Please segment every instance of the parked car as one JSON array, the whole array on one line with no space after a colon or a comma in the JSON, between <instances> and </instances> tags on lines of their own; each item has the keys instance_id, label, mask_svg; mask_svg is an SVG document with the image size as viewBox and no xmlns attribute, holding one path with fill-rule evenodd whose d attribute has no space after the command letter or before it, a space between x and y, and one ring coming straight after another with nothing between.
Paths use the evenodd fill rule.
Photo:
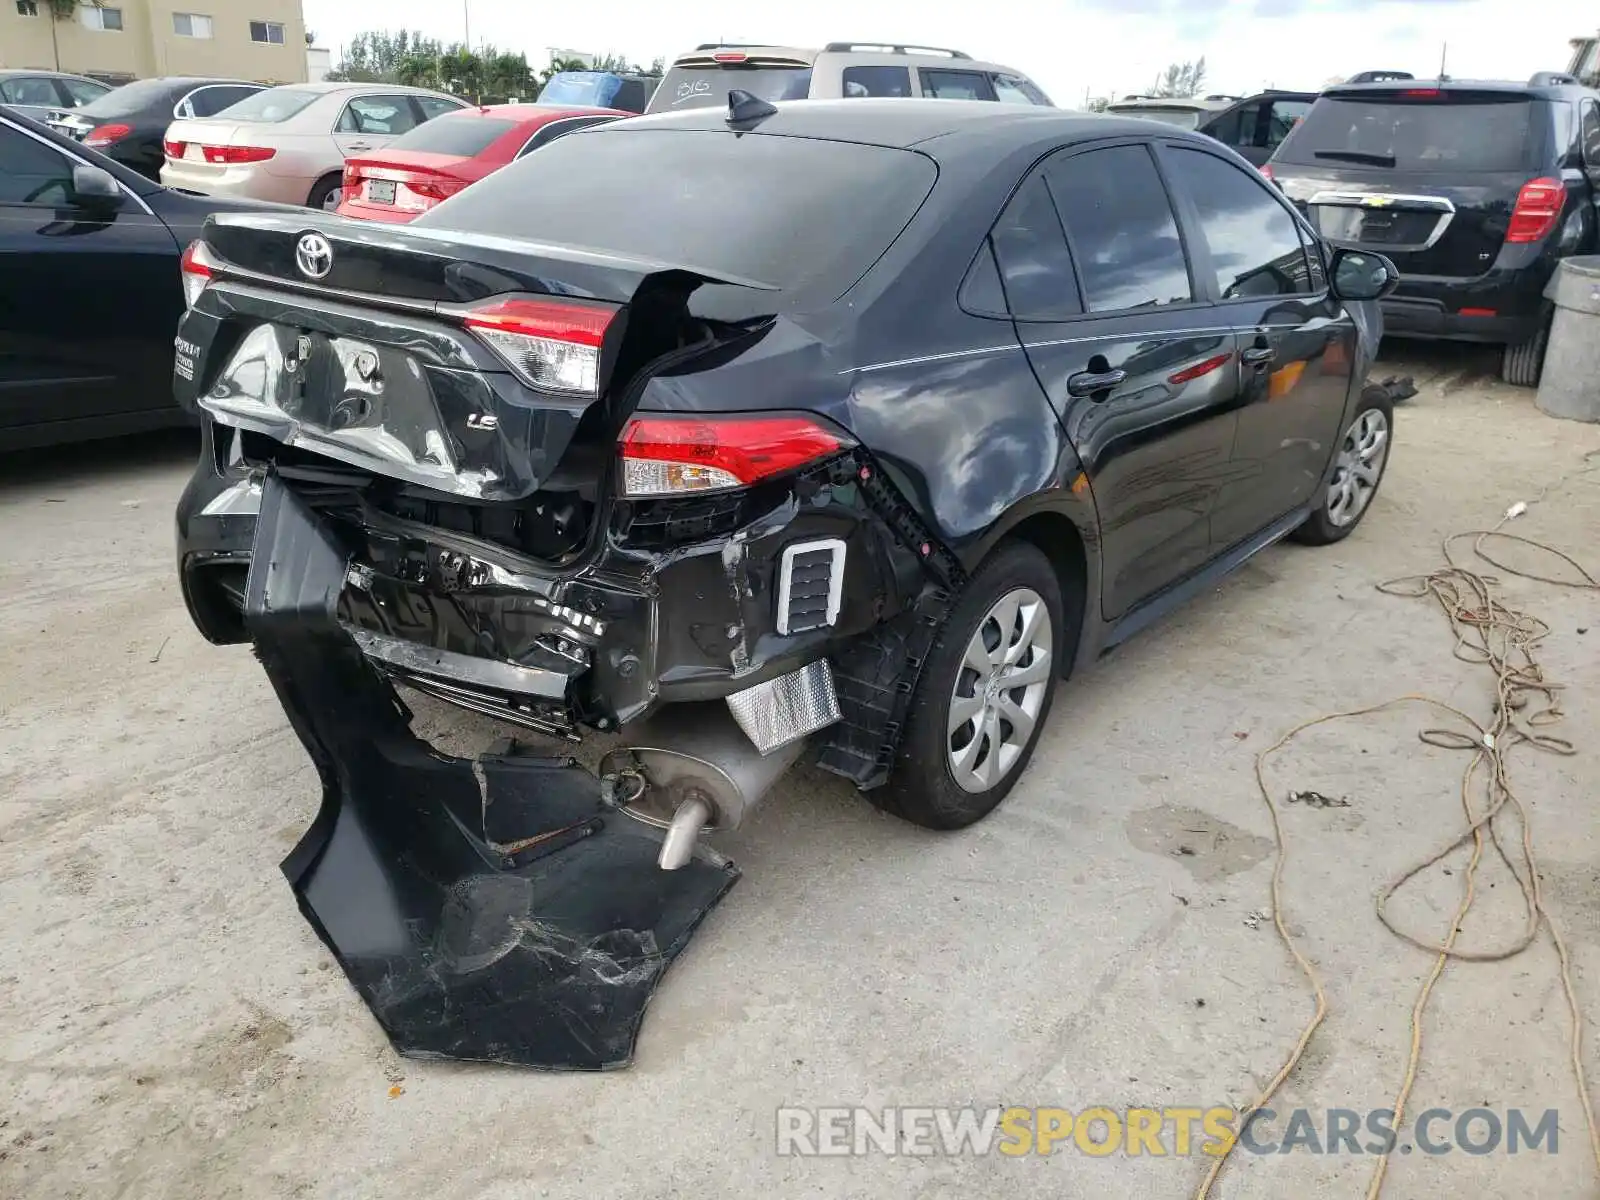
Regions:
<instances>
[{"instance_id":1,"label":"parked car","mask_svg":"<svg viewBox=\"0 0 1600 1200\"><path fill-rule=\"evenodd\" d=\"M932 828L961 828L991 812L1025 768L1058 681L1286 535L1315 545L1345 538L1371 508L1391 447L1390 400L1362 383L1375 349L1373 302L1394 283L1395 270L1379 253L1328 248L1253 167L1211 139L1147 122L981 103L823 102L777 106L739 104L600 126L526 156L400 230L301 215L216 217L186 261L197 296L181 327L176 387L204 423L206 444L178 512L182 586L199 629L216 643L246 639L239 601L254 534L239 517L266 475L296 548L309 521L338 551L336 579L301 580L302 549L282 547L276 623L338 612L332 631L380 671L459 703L548 731L623 727L678 703L729 699L747 756L822 729L821 760L901 817ZM708 820L733 824L740 811L676 811L662 865Z\"/></svg>"},{"instance_id":2,"label":"parked car","mask_svg":"<svg viewBox=\"0 0 1600 1200\"><path fill-rule=\"evenodd\" d=\"M228 195L332 209L340 204L344 163L351 156L385 148L397 138L440 115L462 111L468 102L447 94L396 85L364 83L308 83L273 87L204 120L176 120L166 132L160 178L165 184L214 195Z\"/></svg>"},{"instance_id":3,"label":"parked car","mask_svg":"<svg viewBox=\"0 0 1600 1200\"><path fill-rule=\"evenodd\" d=\"M566 133L632 115L624 112L595 108L508 104L450 112L401 136L382 151L350 158L344 166L342 200L337 209L339 215L395 223L407 222L488 175Z\"/></svg>"},{"instance_id":4,"label":"parked car","mask_svg":"<svg viewBox=\"0 0 1600 1200\"><path fill-rule=\"evenodd\" d=\"M55 71L20 69L0 70L0 103L34 120L43 120L52 114L76 109L94 101L112 90L110 86L97 80Z\"/></svg>"},{"instance_id":5,"label":"parked car","mask_svg":"<svg viewBox=\"0 0 1600 1200\"><path fill-rule=\"evenodd\" d=\"M263 85L245 81L181 77L143 79L121 86L77 109L54 115L49 122L51 128L82 143L158 182L163 157L162 141L165 131L175 119L213 114L263 89Z\"/></svg>"},{"instance_id":6,"label":"parked car","mask_svg":"<svg viewBox=\"0 0 1600 1200\"><path fill-rule=\"evenodd\" d=\"M1052 102L1029 78L1011 68L976 61L963 51L903 45L835 42L820 49L705 43L674 61L644 110L649 113L699 107L726 107L729 89L739 89L765 100L903 97L993 101L1048 106Z\"/></svg>"},{"instance_id":7,"label":"parked car","mask_svg":"<svg viewBox=\"0 0 1600 1200\"><path fill-rule=\"evenodd\" d=\"M1563 75L1539 73L1526 82L1412 81L1329 87L1275 153L1267 169L1329 242L1378 250L1393 258L1403 275L1399 287L1383 304L1385 327L1391 334L1503 345L1502 375L1509 382L1533 387L1539 380L1552 312L1543 292L1561 258L1600 249L1595 209L1600 193L1600 95Z\"/></svg>"},{"instance_id":8,"label":"parked car","mask_svg":"<svg viewBox=\"0 0 1600 1200\"><path fill-rule=\"evenodd\" d=\"M553 75L540 91L536 101L542 105L602 108L636 114L644 112L652 95L661 82L661 76L603 71L565 71Z\"/></svg>"},{"instance_id":9,"label":"parked car","mask_svg":"<svg viewBox=\"0 0 1600 1200\"><path fill-rule=\"evenodd\" d=\"M1162 97L1134 94L1106 106L1105 112L1115 116L1134 117L1158 121L1181 129L1194 130L1228 108L1236 98L1215 96L1199 97Z\"/></svg>"},{"instance_id":10,"label":"parked car","mask_svg":"<svg viewBox=\"0 0 1600 1200\"><path fill-rule=\"evenodd\" d=\"M1198 128L1203 133L1229 146L1254 165L1263 166L1299 120L1304 119L1318 93L1269 90L1240 101L1205 119Z\"/></svg>"},{"instance_id":11,"label":"parked car","mask_svg":"<svg viewBox=\"0 0 1600 1200\"><path fill-rule=\"evenodd\" d=\"M216 211L266 207L210 200L163 189L129 168L21 116L0 109L0 337L0 450L11 451L62 442L113 436L192 420L175 403L172 388L173 339L185 301L177 270L182 249L197 236L206 217Z\"/></svg>"}]
</instances>

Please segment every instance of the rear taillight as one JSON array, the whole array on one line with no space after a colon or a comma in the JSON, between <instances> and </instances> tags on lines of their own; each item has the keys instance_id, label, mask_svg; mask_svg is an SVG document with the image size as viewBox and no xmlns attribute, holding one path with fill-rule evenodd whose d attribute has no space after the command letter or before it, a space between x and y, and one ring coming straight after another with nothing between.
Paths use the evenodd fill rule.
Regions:
<instances>
[{"instance_id":1,"label":"rear taillight","mask_svg":"<svg viewBox=\"0 0 1600 1200\"><path fill-rule=\"evenodd\" d=\"M266 147L236 146L218 146L202 145L201 150L206 162L214 164L239 164L259 162L273 158L276 150Z\"/></svg>"},{"instance_id":2,"label":"rear taillight","mask_svg":"<svg viewBox=\"0 0 1600 1200\"><path fill-rule=\"evenodd\" d=\"M183 252L180 262L181 275L187 308L192 308L212 278L217 264L204 240L197 240L190 243Z\"/></svg>"},{"instance_id":3,"label":"rear taillight","mask_svg":"<svg viewBox=\"0 0 1600 1200\"><path fill-rule=\"evenodd\" d=\"M464 181L449 179L434 180L411 180L397 184L396 206L408 210L424 210L432 207L462 190L466 185Z\"/></svg>"},{"instance_id":4,"label":"rear taillight","mask_svg":"<svg viewBox=\"0 0 1600 1200\"><path fill-rule=\"evenodd\" d=\"M109 145L125 138L133 132L132 127L126 124L116 123L98 125L91 129L84 139L84 144L92 147Z\"/></svg>"},{"instance_id":5,"label":"rear taillight","mask_svg":"<svg viewBox=\"0 0 1600 1200\"><path fill-rule=\"evenodd\" d=\"M852 443L810 417L794 415L750 416L682 416L652 415L630 417L620 437L623 494L633 497L667 496L743 487L834 455Z\"/></svg>"},{"instance_id":6,"label":"rear taillight","mask_svg":"<svg viewBox=\"0 0 1600 1200\"><path fill-rule=\"evenodd\" d=\"M185 154L187 147L187 143L182 141L164 140L163 145L166 156L173 159L181 159Z\"/></svg>"},{"instance_id":7,"label":"rear taillight","mask_svg":"<svg viewBox=\"0 0 1600 1200\"><path fill-rule=\"evenodd\" d=\"M1523 244L1541 241L1555 228L1565 204L1566 190L1562 181L1547 176L1529 181L1522 186L1509 221L1505 240L1509 243Z\"/></svg>"},{"instance_id":8,"label":"rear taillight","mask_svg":"<svg viewBox=\"0 0 1600 1200\"><path fill-rule=\"evenodd\" d=\"M1259 167L1259 172L1268 182L1275 182L1275 176L1270 164L1264 164Z\"/></svg>"},{"instance_id":9,"label":"rear taillight","mask_svg":"<svg viewBox=\"0 0 1600 1200\"><path fill-rule=\"evenodd\" d=\"M599 365L605 332L618 311L616 306L580 301L556 301L527 298L508 298L487 302L466 312L462 323L496 351L525 383L542 390L597 396L599 392Z\"/></svg>"}]
</instances>

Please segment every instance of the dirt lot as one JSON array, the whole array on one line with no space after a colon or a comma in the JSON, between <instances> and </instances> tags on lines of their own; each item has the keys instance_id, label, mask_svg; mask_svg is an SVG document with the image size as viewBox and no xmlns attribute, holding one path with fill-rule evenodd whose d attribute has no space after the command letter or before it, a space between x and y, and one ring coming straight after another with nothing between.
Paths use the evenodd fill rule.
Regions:
<instances>
[{"instance_id":1,"label":"dirt lot","mask_svg":"<svg viewBox=\"0 0 1600 1200\"><path fill-rule=\"evenodd\" d=\"M934 837L879 815L836 779L801 771L724 847L746 871L655 996L631 1071L583 1078L399 1060L297 910L276 865L313 816L318 783L247 648L212 649L189 628L173 573L170 512L190 464L184 437L0 461L0 1168L0 1195L32 1197L1177 1196L1192 1192L1207 1165L1199 1156L794 1158L773 1151L778 1105L1242 1105L1277 1068L1311 1010L1305 986L1261 910L1268 908L1272 829L1251 778L1254 755L1297 721L1423 689L1487 719L1491 693L1482 670L1456 661L1437 607L1377 594L1374 582L1435 567L1442 534L1487 525L1600 448L1600 430L1543 418L1527 393L1493 383L1480 357L1442 350L1414 357L1422 394L1400 410L1398 447L1377 506L1353 539L1328 550L1276 547L1204 600L1122 649L1063 692L1028 776L994 817L968 833ZM1377 1109L1389 1104L1406 1061L1411 1003L1433 959L1384 932L1371 905L1385 881L1447 840L1460 818L1460 754L1421 746L1417 711L1314 732L1270 768L1275 794L1311 787L1350 806L1286 805L1285 916L1326 978L1331 1013L1278 1107ZM1563 1197L1596 1194L1552 949L1546 941L1507 963L1452 965L1435 993L1413 1107L1560 1109L1559 1153L1395 1155L1385 1195ZM1600 1019L1599 618L1596 593L1513 581L1507 589L1551 623L1543 659L1561 681L1576 758L1528 755L1515 765L1532 813L1546 892L1574 947L1576 981L1590 1020ZM1242 1154L1223 1178L1226 1197L1362 1196L1372 1157ZM1596 564L1600 470L1562 484L1515 526ZM1468 940L1505 941L1521 919L1514 882L1491 858ZM1460 884L1458 858L1407 895L1399 915L1442 937Z\"/></svg>"}]
</instances>

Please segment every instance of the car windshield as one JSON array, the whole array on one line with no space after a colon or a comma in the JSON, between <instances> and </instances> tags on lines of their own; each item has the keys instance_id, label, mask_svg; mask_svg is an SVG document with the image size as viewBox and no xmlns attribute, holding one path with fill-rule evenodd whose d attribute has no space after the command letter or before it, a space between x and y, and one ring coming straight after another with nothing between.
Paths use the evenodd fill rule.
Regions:
<instances>
[{"instance_id":1,"label":"car windshield","mask_svg":"<svg viewBox=\"0 0 1600 1200\"><path fill-rule=\"evenodd\" d=\"M1141 106L1110 106L1107 111L1117 115L1143 118L1190 130L1198 128L1203 113L1199 110L1189 108Z\"/></svg>"},{"instance_id":2,"label":"car windshield","mask_svg":"<svg viewBox=\"0 0 1600 1200\"><path fill-rule=\"evenodd\" d=\"M304 110L325 93L291 88L271 88L252 95L222 110L217 114L217 118L258 123L276 123L284 121Z\"/></svg>"},{"instance_id":3,"label":"car windshield","mask_svg":"<svg viewBox=\"0 0 1600 1200\"><path fill-rule=\"evenodd\" d=\"M389 144L388 149L396 151L412 151L471 158L483 152L492 143L517 127L517 122L475 115L446 115L424 123Z\"/></svg>"},{"instance_id":4,"label":"car windshield","mask_svg":"<svg viewBox=\"0 0 1600 1200\"><path fill-rule=\"evenodd\" d=\"M416 226L458 230L628 255L790 290L809 285L842 295L894 241L928 195L937 175L931 159L910 150L770 135L747 136L714 130L629 130L612 125L583 136L558 139L423 215Z\"/></svg>"},{"instance_id":5,"label":"car windshield","mask_svg":"<svg viewBox=\"0 0 1600 1200\"><path fill-rule=\"evenodd\" d=\"M573 72L559 72L551 78L538 95L538 103L582 106L609 107L615 99L622 82L620 76L607 72Z\"/></svg>"},{"instance_id":6,"label":"car windshield","mask_svg":"<svg viewBox=\"0 0 1600 1200\"><path fill-rule=\"evenodd\" d=\"M804 99L810 94L811 68L799 64L790 66L720 67L674 66L665 75L649 106L651 112L726 105L730 89L740 89L768 101Z\"/></svg>"},{"instance_id":7,"label":"car windshield","mask_svg":"<svg viewBox=\"0 0 1600 1200\"><path fill-rule=\"evenodd\" d=\"M173 102L187 89L164 79L147 79L133 82L114 89L76 110L78 114L92 118L128 115L169 99Z\"/></svg>"},{"instance_id":8,"label":"car windshield","mask_svg":"<svg viewBox=\"0 0 1600 1200\"><path fill-rule=\"evenodd\" d=\"M1278 151L1280 161L1325 165L1337 163L1402 170L1509 171L1521 169L1528 161L1532 104L1529 97L1496 92L1419 98L1400 97L1390 93L1369 98L1344 96L1320 98Z\"/></svg>"}]
</instances>

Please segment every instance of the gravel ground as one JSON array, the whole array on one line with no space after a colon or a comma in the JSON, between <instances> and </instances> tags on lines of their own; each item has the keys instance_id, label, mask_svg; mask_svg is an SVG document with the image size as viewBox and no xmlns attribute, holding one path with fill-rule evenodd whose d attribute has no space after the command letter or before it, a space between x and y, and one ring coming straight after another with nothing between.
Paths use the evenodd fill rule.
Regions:
<instances>
[{"instance_id":1,"label":"gravel ground","mask_svg":"<svg viewBox=\"0 0 1600 1200\"><path fill-rule=\"evenodd\" d=\"M247 648L210 648L190 629L173 575L171 509L191 464L186 436L0 460L0 1126L0 1195L49 1197L1166 1196L1192 1194L1208 1164L1199 1156L787 1157L774 1153L778 1105L1197 1106L1244 1103L1276 1070L1310 1012L1310 996L1267 918L1272 829L1252 779L1253 756L1301 719L1423 690L1488 719L1485 672L1453 659L1445 619L1431 603L1379 596L1374 582L1435 567L1443 534L1489 524L1600 449L1600 429L1543 418L1528 393L1494 383L1485 359L1457 349L1406 352L1424 390L1403 408L1388 481L1365 525L1339 547L1274 547L1213 593L1108 658L1062 693L1029 774L994 818L963 834L934 836L881 816L835 779L802 769L723 847L746 872L667 977L648 1013L632 1070L582 1078L398 1059L300 914L276 865L313 816L318 783ZM1415 734L1434 719L1414 710L1321 729L1270 766L1274 794L1314 788L1348 807L1286 806L1285 917L1327 982L1330 1013L1278 1107L1386 1107L1404 1070L1412 1000L1433 959L1383 931L1371 903L1384 882L1449 839L1460 819L1460 753L1423 747ZM1558 1153L1395 1155L1385 1194L1562 1197L1596 1194L1552 949L1543 941L1510 962L1451 965L1429 1011L1414 1107L1560 1109ZM1507 589L1551 624L1543 658L1564 692L1575 758L1528 755L1516 762L1550 903L1573 945L1575 979L1590 1020L1600 1015L1600 774L1592 733L1600 716L1600 620L1595 593L1510 581ZM1220 1192L1235 1197L1362 1196L1373 1157L1300 1153L1238 1157ZM1567 480L1516 525L1596 564L1600 471ZM1465 937L1479 945L1507 940L1521 920L1514 881L1491 857ZM1407 892L1397 913L1433 938L1443 935L1460 888L1460 856ZM473 718L430 711L429 720L468 730Z\"/></svg>"}]
</instances>

